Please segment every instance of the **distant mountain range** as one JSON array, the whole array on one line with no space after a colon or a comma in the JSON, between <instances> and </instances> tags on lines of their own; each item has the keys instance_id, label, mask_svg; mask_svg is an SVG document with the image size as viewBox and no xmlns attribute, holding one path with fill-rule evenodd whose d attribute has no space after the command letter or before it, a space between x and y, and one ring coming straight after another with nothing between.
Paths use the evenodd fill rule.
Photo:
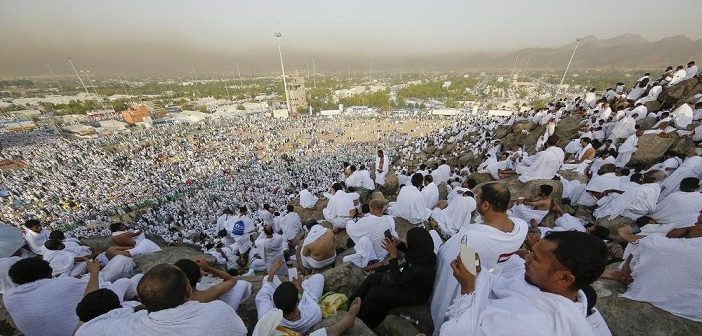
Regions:
<instances>
[{"instance_id":1,"label":"distant mountain range","mask_svg":"<svg viewBox=\"0 0 702 336\"><path fill-rule=\"evenodd\" d=\"M572 64L573 68L661 68L669 65L674 66L681 64L685 65L690 60L702 61L702 40L692 40L683 35L678 35L651 42L638 35L632 34L624 34L610 39L600 39L591 35L584 37L581 41ZM484 53L467 56L461 63L465 66L477 68L513 68L516 61L523 67L528 64L529 69L563 68L567 63L574 49L576 41L558 48L528 48L505 54ZM453 59L450 63L456 64Z\"/></svg>"}]
</instances>

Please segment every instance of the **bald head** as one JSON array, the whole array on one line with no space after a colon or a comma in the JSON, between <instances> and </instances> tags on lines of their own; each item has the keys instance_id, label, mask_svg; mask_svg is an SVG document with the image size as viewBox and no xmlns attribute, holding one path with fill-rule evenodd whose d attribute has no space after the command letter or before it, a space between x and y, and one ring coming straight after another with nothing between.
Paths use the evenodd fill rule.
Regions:
<instances>
[{"instance_id":1,"label":"bald head","mask_svg":"<svg viewBox=\"0 0 702 336\"><path fill-rule=\"evenodd\" d=\"M147 308L149 312L153 312L178 307L187 301L192 291L188 280L184 272L176 266L169 264L160 264L150 269L142 278L139 282L137 289L138 295L141 301Z\"/></svg>"},{"instance_id":2,"label":"bald head","mask_svg":"<svg viewBox=\"0 0 702 336\"><path fill-rule=\"evenodd\" d=\"M508 209L511 196L509 189L505 186L499 183L489 183L484 185L480 188L480 192L479 201L488 203L493 211L498 212L504 212Z\"/></svg>"}]
</instances>

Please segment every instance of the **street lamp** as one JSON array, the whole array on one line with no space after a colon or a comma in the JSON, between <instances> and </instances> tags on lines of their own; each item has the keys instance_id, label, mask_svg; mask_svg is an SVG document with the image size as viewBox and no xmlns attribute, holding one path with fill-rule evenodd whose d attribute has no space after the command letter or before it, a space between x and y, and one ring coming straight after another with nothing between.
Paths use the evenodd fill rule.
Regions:
<instances>
[{"instance_id":1,"label":"street lamp","mask_svg":"<svg viewBox=\"0 0 702 336\"><path fill-rule=\"evenodd\" d=\"M565 70L562 78L559 85L558 84L557 90L555 95L555 99L558 99L558 96L560 92L560 89L563 84L564 80L566 76L575 54L578 48L580 43L582 40L582 38L577 38L576 40L576 44L568 64Z\"/></svg>"},{"instance_id":2,"label":"street lamp","mask_svg":"<svg viewBox=\"0 0 702 336\"><path fill-rule=\"evenodd\" d=\"M290 104L290 100L288 90L285 73L284 72L284 65L283 61L281 48L280 43L280 39L282 35L280 32L275 32L275 37L276 37L279 54L280 58L282 75L283 79L284 89L286 100L286 110L287 108L289 114L291 114Z\"/></svg>"}]
</instances>

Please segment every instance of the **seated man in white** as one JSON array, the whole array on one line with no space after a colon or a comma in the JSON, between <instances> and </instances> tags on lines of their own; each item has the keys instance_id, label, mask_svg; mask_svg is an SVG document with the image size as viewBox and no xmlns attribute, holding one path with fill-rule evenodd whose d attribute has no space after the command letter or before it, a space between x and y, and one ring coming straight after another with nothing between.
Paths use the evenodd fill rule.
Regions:
<instances>
[{"instance_id":1,"label":"seated man in white","mask_svg":"<svg viewBox=\"0 0 702 336\"><path fill-rule=\"evenodd\" d=\"M108 258L111 258L116 255L120 254L129 257L133 257L142 254L147 254L157 252L162 249L152 241L146 238L144 232L138 230L136 231L128 230L126 226L122 223L113 223L109 226L112 233L112 240L118 246L113 246L108 249L106 253Z\"/></svg>"},{"instance_id":2,"label":"seated man in white","mask_svg":"<svg viewBox=\"0 0 702 336\"><path fill-rule=\"evenodd\" d=\"M659 197L659 201L664 199L670 194L679 190L680 183L684 178L691 177L699 177L702 173L702 156L698 155L696 150L691 150L680 166L665 179L661 184L661 193Z\"/></svg>"},{"instance_id":3,"label":"seated man in white","mask_svg":"<svg viewBox=\"0 0 702 336\"><path fill-rule=\"evenodd\" d=\"M37 256L26 247L26 243L19 228L1 223L0 224L0 239L2 243L0 250L0 294L3 294L7 289L15 287L15 285L8 275L10 267L18 261L24 259Z\"/></svg>"},{"instance_id":4,"label":"seated man in white","mask_svg":"<svg viewBox=\"0 0 702 336\"><path fill-rule=\"evenodd\" d=\"M301 237L302 226L301 217L294 211L294 207L291 205L287 205L287 214L283 217L281 222L282 236L289 245L289 249L293 249L296 244Z\"/></svg>"},{"instance_id":5,"label":"seated man in white","mask_svg":"<svg viewBox=\"0 0 702 336\"><path fill-rule=\"evenodd\" d=\"M318 200L318 198L309 191L309 186L305 183L303 183L302 186L303 189L299 192L300 205L304 208L310 209L314 208Z\"/></svg>"},{"instance_id":6,"label":"seated man in white","mask_svg":"<svg viewBox=\"0 0 702 336\"><path fill-rule=\"evenodd\" d=\"M433 209L431 217L436 221L440 232L445 237L451 237L466 225L470 224L472 217L472 215L476 208L476 202L471 191L463 188L457 188L455 196L448 200L448 205L443 209L438 207Z\"/></svg>"},{"instance_id":7,"label":"seated man in white","mask_svg":"<svg viewBox=\"0 0 702 336\"><path fill-rule=\"evenodd\" d=\"M56 239L50 239L45 244L44 252L42 258L49 263L53 271L52 274L55 277L74 277L79 278L88 273L87 267L87 263L91 255L78 255L64 247L64 243ZM135 264L131 258L121 255L116 255L108 261L102 270L100 271L99 276L101 282L113 282L121 278L127 277L132 274Z\"/></svg>"},{"instance_id":8,"label":"seated man in white","mask_svg":"<svg viewBox=\"0 0 702 336\"><path fill-rule=\"evenodd\" d=\"M461 294L447 311L448 319L440 328L440 334L444 336L463 335L468 331L476 335L593 335L594 331L586 319L588 306L586 296L581 289L595 281L604 270L607 262L608 251L601 239L589 234L575 231L551 232L535 245L531 253L526 256L526 261L518 274L508 277L493 274L485 266L480 265L477 277L466 270L460 258L452 262L451 267L461 287Z\"/></svg>"},{"instance_id":9,"label":"seated man in white","mask_svg":"<svg viewBox=\"0 0 702 336\"><path fill-rule=\"evenodd\" d=\"M415 173L411 178L411 185L408 185L401 188L397 198L396 202L391 202L388 209L388 213L390 216L403 218L412 224L420 224L428 219L431 214L431 210L426 207L426 201L419 189L423 182L424 176L420 173Z\"/></svg>"},{"instance_id":10,"label":"seated man in white","mask_svg":"<svg viewBox=\"0 0 702 336\"><path fill-rule=\"evenodd\" d=\"M561 168L563 170L574 170L580 174L584 175L588 165L590 164L595 157L596 151L591 144L591 139L587 137L584 137L579 140L580 142L580 148L575 158L564 163Z\"/></svg>"},{"instance_id":11,"label":"seated man in white","mask_svg":"<svg viewBox=\"0 0 702 336\"><path fill-rule=\"evenodd\" d=\"M657 203L654 211L651 215L658 223L665 224L679 224L684 225L689 216L702 212L702 194L696 191L700 186L699 184L700 180L695 177L689 177L684 179L680 183L680 190L672 193L662 200Z\"/></svg>"},{"instance_id":12,"label":"seated man in white","mask_svg":"<svg viewBox=\"0 0 702 336\"><path fill-rule=\"evenodd\" d=\"M336 258L335 241L335 233L331 230L319 225L316 220L310 219L305 224L308 230L307 234L304 238L301 244L298 244L296 254L298 261L299 268L304 272L305 268L313 271L322 269L334 264Z\"/></svg>"},{"instance_id":13,"label":"seated man in white","mask_svg":"<svg viewBox=\"0 0 702 336\"><path fill-rule=\"evenodd\" d=\"M686 78L687 74L686 70L685 70L683 65L678 65L675 72L674 72L671 80L668 84L667 86L669 87L677 84L684 80Z\"/></svg>"},{"instance_id":14,"label":"seated man in white","mask_svg":"<svg viewBox=\"0 0 702 336\"><path fill-rule=\"evenodd\" d=\"M424 178L424 187L421 191L423 197L425 201L425 204L428 209L433 209L437 204L439 200L439 195L438 186L434 183L434 179L432 175L426 175Z\"/></svg>"},{"instance_id":15,"label":"seated man in white","mask_svg":"<svg viewBox=\"0 0 702 336\"><path fill-rule=\"evenodd\" d=\"M322 318L320 306L317 303L323 292L324 284L324 276L320 274L316 274L303 281L298 277L292 282L281 282L275 275L275 271L282 266L282 262L276 262L273 267L272 272L264 278L262 286L255 299L256 307L259 319L261 319L267 312L276 308L282 310L283 316L280 326L284 327L303 334L307 333L311 327L320 322ZM302 298L298 297L302 291Z\"/></svg>"},{"instance_id":16,"label":"seated man in white","mask_svg":"<svg viewBox=\"0 0 702 336\"><path fill-rule=\"evenodd\" d=\"M598 219L606 217L613 219L618 216L635 219L648 214L654 211L658 197L660 193L660 185L654 182L654 178L652 174L644 174L642 183L636 181L633 186L620 195L609 199L606 203L598 202L598 208L593 211L593 216Z\"/></svg>"},{"instance_id":17,"label":"seated man in white","mask_svg":"<svg viewBox=\"0 0 702 336\"><path fill-rule=\"evenodd\" d=\"M188 259L182 259L173 264L185 273L192 289L192 293L189 300L204 303L220 300L229 305L232 309L237 310L240 304L250 296L252 284L246 281L240 280L226 272L220 270L209 265L205 259L196 259L195 261ZM203 278L203 272L210 274L218 278L222 282L202 282Z\"/></svg>"},{"instance_id":18,"label":"seated man in white","mask_svg":"<svg viewBox=\"0 0 702 336\"><path fill-rule=\"evenodd\" d=\"M355 193L347 193L343 190L340 183L334 183L331 188L330 192L332 192L327 205L322 212L325 219L333 225L335 229L339 230L345 228L346 224L350 218L351 214L350 212L355 209L354 200L359 199L359 194Z\"/></svg>"},{"instance_id":19,"label":"seated man in white","mask_svg":"<svg viewBox=\"0 0 702 336\"><path fill-rule=\"evenodd\" d=\"M557 135L551 135L548 139L546 143L547 148L537 153L529 158L530 164L527 166L526 160L517 172L520 175L519 180L525 182L536 179L550 179L554 177L563 163L564 157L565 156L563 150L557 146L560 139Z\"/></svg>"},{"instance_id":20,"label":"seated man in white","mask_svg":"<svg viewBox=\"0 0 702 336\"><path fill-rule=\"evenodd\" d=\"M519 218L530 224L532 226L537 226L549 212L553 206L553 201L550 195L554 188L550 185L545 184L539 186L539 193L535 198L527 199L518 199L514 201L514 205L506 212L510 217Z\"/></svg>"},{"instance_id":21,"label":"seated man in white","mask_svg":"<svg viewBox=\"0 0 702 336\"><path fill-rule=\"evenodd\" d=\"M525 241L529 229L527 223L518 218L509 218L506 211L509 205L511 196L509 190L503 185L496 183L490 183L480 187L475 196L478 211L482 222L463 226L461 230L442 245L437 254L437 270L431 302L431 314L435 325L440 326L444 321L444 317L450 304L459 294L459 284L453 276L449 265L459 253L461 241L465 238L469 246L482 255L482 267L493 270L496 274L510 274L515 271L512 263L514 258L518 258L515 253ZM435 334L438 335L439 327L435 328Z\"/></svg>"},{"instance_id":22,"label":"seated man in white","mask_svg":"<svg viewBox=\"0 0 702 336\"><path fill-rule=\"evenodd\" d=\"M100 265L97 261L89 261L87 268L90 275L88 281L71 277L52 278L53 271L47 261L35 258L26 258L18 261L11 266L8 273L11 281L17 286L6 290L3 297L4 305L17 327L24 335L31 336L51 335L64 336L72 335L78 320L75 311L77 305L81 300L84 294L100 287L99 275ZM108 288L115 292L121 300L135 296L134 283L129 279L120 279L116 282L111 284L103 284L103 287Z\"/></svg>"},{"instance_id":23,"label":"seated man in white","mask_svg":"<svg viewBox=\"0 0 702 336\"><path fill-rule=\"evenodd\" d=\"M84 324L76 331L75 336L104 335L233 335L242 336L247 335L247 330L242 320L230 306L220 300L204 303L190 300L193 290L185 274L177 266L166 264L160 264L150 269L139 282L137 289L138 297L146 309L135 312L133 308L127 308L115 309Z\"/></svg>"},{"instance_id":24,"label":"seated man in white","mask_svg":"<svg viewBox=\"0 0 702 336\"><path fill-rule=\"evenodd\" d=\"M366 267L370 261L377 260L382 260L387 256L387 251L382 247L385 237L385 232L389 230L392 236L398 237L395 227L395 223L393 218L387 215L383 215L383 201L375 199L370 202L370 213L357 221L349 223L346 230L349 237L354 243L355 254L347 256L343 258L343 262L350 262L360 267Z\"/></svg>"},{"instance_id":25,"label":"seated man in white","mask_svg":"<svg viewBox=\"0 0 702 336\"><path fill-rule=\"evenodd\" d=\"M30 219L32 220L27 220L24 224L25 228L26 228L24 237L28 246L32 252L40 255L45 242L48 240L49 236L48 230L44 229L40 221L35 219Z\"/></svg>"}]
</instances>

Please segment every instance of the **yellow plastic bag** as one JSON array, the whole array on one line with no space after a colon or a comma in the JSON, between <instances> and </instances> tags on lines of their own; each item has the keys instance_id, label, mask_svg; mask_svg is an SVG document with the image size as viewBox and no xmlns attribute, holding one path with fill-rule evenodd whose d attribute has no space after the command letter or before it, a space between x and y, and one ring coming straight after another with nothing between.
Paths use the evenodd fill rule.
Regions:
<instances>
[{"instance_id":1,"label":"yellow plastic bag","mask_svg":"<svg viewBox=\"0 0 702 336\"><path fill-rule=\"evenodd\" d=\"M335 315L338 310L343 310L343 308L347 303L348 299L346 295L337 293L331 293L324 296L320 304L321 309L323 318L326 318Z\"/></svg>"}]
</instances>

